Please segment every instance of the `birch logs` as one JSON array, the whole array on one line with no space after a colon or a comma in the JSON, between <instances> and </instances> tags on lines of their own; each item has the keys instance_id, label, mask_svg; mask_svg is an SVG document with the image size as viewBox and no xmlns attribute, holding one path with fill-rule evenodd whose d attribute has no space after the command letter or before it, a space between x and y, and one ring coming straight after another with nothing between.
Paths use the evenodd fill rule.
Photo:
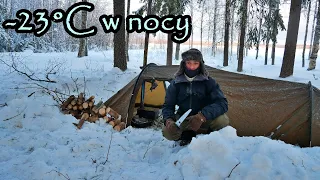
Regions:
<instances>
[{"instance_id":1,"label":"birch logs","mask_svg":"<svg viewBox=\"0 0 320 180\"><path fill-rule=\"evenodd\" d=\"M104 103L100 100L95 106L95 96L92 96L87 99L85 99L84 93L80 93L77 97L73 95L72 95L62 103L60 107L63 113L67 114L71 114L73 116L77 119L79 119L79 123L77 124L73 123L78 127L76 128L81 129L85 121L92 122L90 123L95 123L99 118L103 118L104 119L106 123L110 124L115 130L120 131L124 129L125 129L126 125L125 123L121 121L121 115L115 111L115 110L110 107L106 107Z\"/></svg>"}]
</instances>

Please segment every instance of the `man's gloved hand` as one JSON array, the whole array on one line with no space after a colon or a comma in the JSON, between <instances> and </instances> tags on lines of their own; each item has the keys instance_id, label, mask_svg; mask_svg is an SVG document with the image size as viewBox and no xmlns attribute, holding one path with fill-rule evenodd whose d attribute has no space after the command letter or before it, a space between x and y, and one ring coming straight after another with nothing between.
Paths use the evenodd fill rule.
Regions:
<instances>
[{"instance_id":1,"label":"man's gloved hand","mask_svg":"<svg viewBox=\"0 0 320 180\"><path fill-rule=\"evenodd\" d=\"M180 129L179 128L175 123L173 120L173 119L170 118L166 120L166 124L165 125L168 130L169 133L172 134L178 133Z\"/></svg>"},{"instance_id":2,"label":"man's gloved hand","mask_svg":"<svg viewBox=\"0 0 320 180\"><path fill-rule=\"evenodd\" d=\"M206 122L206 119L200 111L198 114L191 116L190 116L185 119L189 121L188 122L187 129L192 129L190 130L196 131L201 127L202 123Z\"/></svg>"}]
</instances>

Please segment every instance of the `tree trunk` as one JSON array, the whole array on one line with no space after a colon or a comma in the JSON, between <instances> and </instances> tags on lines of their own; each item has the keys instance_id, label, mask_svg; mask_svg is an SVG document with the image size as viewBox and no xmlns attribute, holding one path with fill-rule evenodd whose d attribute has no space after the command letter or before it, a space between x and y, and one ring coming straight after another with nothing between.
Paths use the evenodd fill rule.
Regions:
<instances>
[{"instance_id":1,"label":"tree trunk","mask_svg":"<svg viewBox=\"0 0 320 180\"><path fill-rule=\"evenodd\" d=\"M301 0L291 0L290 14L289 18L287 34L285 47L283 60L280 75L280 77L284 78L293 75L294 64L296 48L298 33L300 19L301 7Z\"/></svg>"},{"instance_id":2,"label":"tree trunk","mask_svg":"<svg viewBox=\"0 0 320 180\"><path fill-rule=\"evenodd\" d=\"M217 10L218 10L217 8L218 0L215 0L214 15L213 29L213 33L212 48L212 53L211 53L215 58L216 52L216 32L217 16Z\"/></svg>"},{"instance_id":3,"label":"tree trunk","mask_svg":"<svg viewBox=\"0 0 320 180\"><path fill-rule=\"evenodd\" d=\"M212 20L211 19L212 15L213 14L209 13L209 18L208 23L209 21L208 25L209 24L208 28L208 32L207 37L206 46L209 45L210 37L211 30L211 26L210 25Z\"/></svg>"},{"instance_id":4,"label":"tree trunk","mask_svg":"<svg viewBox=\"0 0 320 180\"><path fill-rule=\"evenodd\" d=\"M148 50L149 37L149 33L146 32L145 35L144 54L143 66L144 68L147 64ZM147 15L150 15L151 13L152 0L148 0L148 4Z\"/></svg>"},{"instance_id":5,"label":"tree trunk","mask_svg":"<svg viewBox=\"0 0 320 180\"><path fill-rule=\"evenodd\" d=\"M192 28L191 33L191 49L193 46L193 42L194 36L192 35L194 35L193 31L194 33L194 28ZM191 18L195 17L193 15L194 6L193 8L193 0L191 0L190 4L191 2Z\"/></svg>"},{"instance_id":6,"label":"tree trunk","mask_svg":"<svg viewBox=\"0 0 320 180\"><path fill-rule=\"evenodd\" d=\"M273 31L272 34L273 38L272 36L272 51L271 55L272 61L272 65L276 64L275 63L275 51L277 40L277 33L276 35L277 29L277 25L278 25L276 21L274 21L272 31ZM279 4L277 4L276 7L277 10L276 10L278 14L279 7Z\"/></svg>"},{"instance_id":7,"label":"tree trunk","mask_svg":"<svg viewBox=\"0 0 320 180\"><path fill-rule=\"evenodd\" d=\"M144 49L144 54L143 67L145 67L147 65L148 51L149 35L150 34L146 32L145 34Z\"/></svg>"},{"instance_id":8,"label":"tree trunk","mask_svg":"<svg viewBox=\"0 0 320 180\"><path fill-rule=\"evenodd\" d=\"M275 54L276 42L274 41L272 41L272 52L271 56L272 60L272 65L276 64L275 63Z\"/></svg>"},{"instance_id":9,"label":"tree trunk","mask_svg":"<svg viewBox=\"0 0 320 180\"><path fill-rule=\"evenodd\" d=\"M315 25L315 21L317 16L318 0L316 0L315 3L314 17L313 19L312 30L310 40L309 56L310 58L311 54L312 47L311 47L313 43L314 33Z\"/></svg>"},{"instance_id":10,"label":"tree trunk","mask_svg":"<svg viewBox=\"0 0 320 180\"><path fill-rule=\"evenodd\" d=\"M224 43L224 57L223 66L228 66L228 57L229 41L229 34L230 18L230 0L226 0L225 15L225 26Z\"/></svg>"},{"instance_id":11,"label":"tree trunk","mask_svg":"<svg viewBox=\"0 0 320 180\"><path fill-rule=\"evenodd\" d=\"M271 30L270 26L272 25L268 24L267 25L267 36L266 43L265 58L265 65L267 65L268 59L268 52L270 39L271 35L270 30ZM271 19L271 15L272 11L271 1L269 1L269 12L268 17L269 21Z\"/></svg>"},{"instance_id":12,"label":"tree trunk","mask_svg":"<svg viewBox=\"0 0 320 180\"><path fill-rule=\"evenodd\" d=\"M243 67L244 45L244 41L246 33L247 16L247 14L248 0L244 0L243 3L243 7L241 19L241 24L240 31L241 29L240 36L240 42L239 53L238 66L237 70L238 72L242 72L243 71Z\"/></svg>"},{"instance_id":13,"label":"tree trunk","mask_svg":"<svg viewBox=\"0 0 320 180\"><path fill-rule=\"evenodd\" d=\"M307 19L305 33L304 42L302 56L302 67L305 67L305 53L306 45L308 30L309 20L311 5L311 0L309 0L308 5Z\"/></svg>"},{"instance_id":14,"label":"tree trunk","mask_svg":"<svg viewBox=\"0 0 320 180\"><path fill-rule=\"evenodd\" d=\"M178 61L179 60L180 50L180 45L178 42L176 45L175 58L175 60Z\"/></svg>"},{"instance_id":15,"label":"tree trunk","mask_svg":"<svg viewBox=\"0 0 320 180\"><path fill-rule=\"evenodd\" d=\"M265 55L265 61L264 65L267 65L268 59L268 55L269 41L271 39L267 38L266 40L266 44Z\"/></svg>"},{"instance_id":16,"label":"tree trunk","mask_svg":"<svg viewBox=\"0 0 320 180\"><path fill-rule=\"evenodd\" d=\"M233 40L234 40L233 36L234 32L233 34L234 28L234 11L235 7L233 5L231 9L232 16L231 23L231 29L230 33L231 37L230 44L230 56L232 56L233 50Z\"/></svg>"},{"instance_id":17,"label":"tree trunk","mask_svg":"<svg viewBox=\"0 0 320 180\"><path fill-rule=\"evenodd\" d=\"M172 61L173 47L173 42L171 38L172 33L168 33L167 38L167 64L165 65L172 65Z\"/></svg>"},{"instance_id":18,"label":"tree trunk","mask_svg":"<svg viewBox=\"0 0 320 180\"><path fill-rule=\"evenodd\" d=\"M202 2L201 13L200 29L200 42L201 40L200 45L200 50L202 53L203 38L203 23L204 9L204 2Z\"/></svg>"},{"instance_id":19,"label":"tree trunk","mask_svg":"<svg viewBox=\"0 0 320 180\"><path fill-rule=\"evenodd\" d=\"M249 29L249 24L250 22L249 21L250 17L249 19L250 6L248 6L249 3L250 5L250 0L248 0L247 4L247 11L246 9L247 13L246 21L247 29ZM247 36L245 33L245 44L246 56L248 56L249 45L248 44L247 40Z\"/></svg>"},{"instance_id":20,"label":"tree trunk","mask_svg":"<svg viewBox=\"0 0 320 180\"><path fill-rule=\"evenodd\" d=\"M258 41L256 47L256 59L258 59L259 51L260 42L261 32L262 25L263 15L264 10L259 11L261 12L261 15L259 20L259 24L258 37Z\"/></svg>"},{"instance_id":21,"label":"tree trunk","mask_svg":"<svg viewBox=\"0 0 320 180\"><path fill-rule=\"evenodd\" d=\"M316 65L316 61L319 48L320 31L320 6L318 6L317 18L317 22L315 30L313 43L312 47L312 51L311 54L309 58L310 62L309 60L309 66L308 70L312 70L315 69Z\"/></svg>"},{"instance_id":22,"label":"tree trunk","mask_svg":"<svg viewBox=\"0 0 320 180\"><path fill-rule=\"evenodd\" d=\"M129 60L129 51L128 53L129 47L129 34L130 33L126 32L126 58L128 62ZM130 15L130 0L127 0L127 16Z\"/></svg>"},{"instance_id":23,"label":"tree trunk","mask_svg":"<svg viewBox=\"0 0 320 180\"><path fill-rule=\"evenodd\" d=\"M122 20L120 28L118 32L114 34L114 67L117 67L124 71L127 69L126 50L126 46L125 35L126 37L125 30L125 20ZM115 15L120 15L123 17L125 17L125 0L113 0L113 4L114 12Z\"/></svg>"},{"instance_id":24,"label":"tree trunk","mask_svg":"<svg viewBox=\"0 0 320 180\"><path fill-rule=\"evenodd\" d=\"M12 41L10 33L11 31L8 30L10 29L5 29L6 34L7 32L8 37L6 49L7 52L11 52L13 49L11 46L12 42L10 41ZM13 9L13 4L11 0L10 8L9 12L6 13L10 16L8 17L12 17ZM5 7L8 7L8 3L6 0L5 5Z\"/></svg>"},{"instance_id":25,"label":"tree trunk","mask_svg":"<svg viewBox=\"0 0 320 180\"><path fill-rule=\"evenodd\" d=\"M240 32L238 32L237 46L237 59L239 59L239 55L240 43Z\"/></svg>"},{"instance_id":26,"label":"tree trunk","mask_svg":"<svg viewBox=\"0 0 320 180\"><path fill-rule=\"evenodd\" d=\"M88 56L87 43L87 38L81 38L80 41L79 46L78 57L81 57ZM87 20L87 11L82 11L81 16L81 21L82 21L81 25L81 29L85 29L86 28ZM51 43L53 43L53 30L52 32L51 39ZM87 0L82 0L82 2L87 2Z\"/></svg>"}]
</instances>

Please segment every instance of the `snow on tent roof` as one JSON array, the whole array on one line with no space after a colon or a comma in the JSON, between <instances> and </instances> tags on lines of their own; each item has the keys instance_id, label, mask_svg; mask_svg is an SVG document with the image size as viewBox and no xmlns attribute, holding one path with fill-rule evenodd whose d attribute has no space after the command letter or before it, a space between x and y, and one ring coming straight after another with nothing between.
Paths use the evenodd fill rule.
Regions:
<instances>
[{"instance_id":1,"label":"snow on tent roof","mask_svg":"<svg viewBox=\"0 0 320 180\"><path fill-rule=\"evenodd\" d=\"M227 114L231 121L230 125L236 128L239 136L267 136L276 139L282 140L288 143L305 147L310 146L320 146L320 90L310 84L312 83L307 84L269 79L229 72L206 66L209 73L219 84L227 98L229 106ZM134 108L137 103L138 92L141 92L141 85L145 82L153 79L159 82L172 80L179 66L175 65L169 66L158 66L154 64L148 64L141 72L141 73L105 102L105 105L111 107L123 116L122 122L126 122L127 126L131 125L131 121L133 117ZM163 101L165 94L165 86L161 85L156 88L161 88L145 98L153 98L156 92L157 99ZM150 90L145 87L145 91Z\"/></svg>"}]
</instances>

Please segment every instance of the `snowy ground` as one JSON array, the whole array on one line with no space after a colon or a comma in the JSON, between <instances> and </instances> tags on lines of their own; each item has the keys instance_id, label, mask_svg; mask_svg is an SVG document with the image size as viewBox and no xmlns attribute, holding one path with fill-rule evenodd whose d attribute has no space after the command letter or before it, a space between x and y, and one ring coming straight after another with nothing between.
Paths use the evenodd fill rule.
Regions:
<instances>
[{"instance_id":1,"label":"snowy ground","mask_svg":"<svg viewBox=\"0 0 320 180\"><path fill-rule=\"evenodd\" d=\"M60 113L55 101L49 96L38 91L30 97L27 96L37 90L32 82L14 72L0 63L1 72L0 97L0 179L12 180L17 179L122 179L191 179L248 179L318 179L320 175L320 147L301 148L263 137L238 137L234 128L228 127L208 135L199 135L186 147L175 146L174 142L168 141L163 138L160 130L148 129L137 129L130 127L120 132L116 132L102 120L94 124L86 122L81 130L77 130L72 123L77 121L74 117ZM17 66L23 68L23 63L39 77L43 77L44 70L59 62L59 73L49 76L58 83L48 86L52 89L57 88L66 93L76 94L84 89L84 76L86 81L86 93L104 101L111 96L139 73L142 64L143 50L131 50L128 71L122 72L113 66L113 51L90 51L88 57L78 59L75 52L35 54L29 51L13 54L6 53L0 54L0 58L7 61L13 57L21 63ZM264 65L264 58L261 54L258 60L254 59L255 52L251 51L245 60L243 73L268 78L279 79L283 49L277 49L276 65ZM320 89L320 65L319 60L315 71L306 71L308 60L305 68L301 68L301 56L298 49L294 75L284 80L307 83L309 81ZM229 71L236 71L237 61L233 57L228 67L222 67L222 53L214 58L204 49L206 64ZM150 47L149 62L160 64L165 64L166 51Z\"/></svg>"}]
</instances>

